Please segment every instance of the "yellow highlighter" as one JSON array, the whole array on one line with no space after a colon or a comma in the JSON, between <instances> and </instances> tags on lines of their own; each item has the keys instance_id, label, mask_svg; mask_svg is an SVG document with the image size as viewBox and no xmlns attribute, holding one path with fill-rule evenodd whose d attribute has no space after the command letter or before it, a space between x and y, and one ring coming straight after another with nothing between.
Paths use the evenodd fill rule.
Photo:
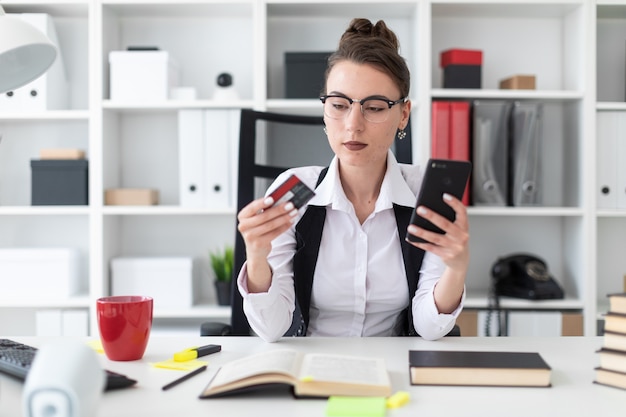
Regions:
<instances>
[{"instance_id":1,"label":"yellow highlighter","mask_svg":"<svg viewBox=\"0 0 626 417\"><path fill-rule=\"evenodd\" d=\"M174 353L174 361L179 362L183 362L193 360L198 358L204 356L221 351L221 345L210 344L205 346L188 348L180 352Z\"/></svg>"}]
</instances>

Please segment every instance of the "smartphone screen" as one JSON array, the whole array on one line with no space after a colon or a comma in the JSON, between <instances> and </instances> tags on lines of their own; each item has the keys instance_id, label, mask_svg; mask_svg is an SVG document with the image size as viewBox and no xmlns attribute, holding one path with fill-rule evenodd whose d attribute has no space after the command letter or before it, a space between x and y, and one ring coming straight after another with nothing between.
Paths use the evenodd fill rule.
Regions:
<instances>
[{"instance_id":1,"label":"smartphone screen","mask_svg":"<svg viewBox=\"0 0 626 417\"><path fill-rule=\"evenodd\" d=\"M442 159L429 159L426 168L422 184L417 198L416 207L422 205L438 213L453 222L455 219L455 212L443 199L443 194L447 193L461 199L467 184L471 170L471 163L468 161L448 160ZM444 232L429 221L418 215L414 209L412 216L411 223L421 228L441 234ZM413 242L425 242L424 240L408 233L407 232L406 239Z\"/></svg>"}]
</instances>

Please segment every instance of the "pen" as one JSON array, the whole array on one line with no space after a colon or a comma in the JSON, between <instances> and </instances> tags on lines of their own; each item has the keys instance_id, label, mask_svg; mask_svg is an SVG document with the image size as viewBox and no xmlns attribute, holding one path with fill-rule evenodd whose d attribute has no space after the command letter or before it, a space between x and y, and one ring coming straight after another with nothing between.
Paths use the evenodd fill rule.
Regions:
<instances>
[{"instance_id":1,"label":"pen","mask_svg":"<svg viewBox=\"0 0 626 417\"><path fill-rule=\"evenodd\" d=\"M162 390L167 390L196 375L206 370L208 365L204 365L200 367L181 377L162 387Z\"/></svg>"},{"instance_id":2,"label":"pen","mask_svg":"<svg viewBox=\"0 0 626 417\"><path fill-rule=\"evenodd\" d=\"M182 362L191 360L214 353L221 351L221 345L210 344L205 346L189 348L182 351L174 354L174 361L178 362Z\"/></svg>"}]
</instances>

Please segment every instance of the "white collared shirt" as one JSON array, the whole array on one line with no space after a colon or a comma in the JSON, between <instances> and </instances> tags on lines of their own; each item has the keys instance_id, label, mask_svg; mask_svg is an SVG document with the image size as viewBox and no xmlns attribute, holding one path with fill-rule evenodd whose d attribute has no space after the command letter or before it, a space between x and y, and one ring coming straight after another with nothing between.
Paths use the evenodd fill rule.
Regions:
<instances>
[{"instance_id":1,"label":"white collared shirt","mask_svg":"<svg viewBox=\"0 0 626 417\"><path fill-rule=\"evenodd\" d=\"M390 336L398 314L408 305L408 287L393 207L393 203L413 208L422 177L421 169L417 166L398 164L393 154L389 151L386 172L374 210L361 225L352 205L345 195L339 178L337 158L333 159L325 177L316 190L316 194L308 204L328 207L313 282L307 336ZM247 273L245 264L238 278L238 288L244 299L244 311L254 332L267 341L274 341L281 337L291 325L295 301L292 261L296 246L295 233L296 220L292 228L274 240L268 261L273 271L272 283L268 291L263 293L247 293ZM465 292L459 307L451 314L439 314L434 302L433 289L446 266L440 258L430 253L426 253L421 267L417 290L412 300L414 323L416 330L423 338L436 339L445 335L452 327L462 308ZM309 187L314 188L323 167L302 167L289 170L280 175L268 189L268 193L294 173ZM305 212L301 207L299 217Z\"/></svg>"}]
</instances>

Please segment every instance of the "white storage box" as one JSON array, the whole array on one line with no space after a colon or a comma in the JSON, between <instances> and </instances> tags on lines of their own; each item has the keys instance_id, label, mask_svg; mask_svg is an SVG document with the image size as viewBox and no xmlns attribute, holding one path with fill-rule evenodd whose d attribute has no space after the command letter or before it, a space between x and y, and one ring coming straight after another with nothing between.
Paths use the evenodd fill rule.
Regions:
<instances>
[{"instance_id":1,"label":"white storage box","mask_svg":"<svg viewBox=\"0 0 626 417\"><path fill-rule=\"evenodd\" d=\"M112 295L138 295L149 296L154 299L154 309L183 308L190 308L193 304L193 259L189 257L150 257L146 258L134 257L116 258L111 260L112 288Z\"/></svg>"},{"instance_id":2,"label":"white storage box","mask_svg":"<svg viewBox=\"0 0 626 417\"><path fill-rule=\"evenodd\" d=\"M79 273L79 254L76 249L66 248L13 248L9 249L0 249L0 299L15 298L42 299L59 298L65 298L80 294L81 289Z\"/></svg>"},{"instance_id":3,"label":"white storage box","mask_svg":"<svg viewBox=\"0 0 626 417\"><path fill-rule=\"evenodd\" d=\"M170 89L178 86L179 78L178 67L168 52L164 51L111 51L109 55L110 71L110 100L118 102L132 102L163 101L168 100Z\"/></svg>"}]
</instances>

